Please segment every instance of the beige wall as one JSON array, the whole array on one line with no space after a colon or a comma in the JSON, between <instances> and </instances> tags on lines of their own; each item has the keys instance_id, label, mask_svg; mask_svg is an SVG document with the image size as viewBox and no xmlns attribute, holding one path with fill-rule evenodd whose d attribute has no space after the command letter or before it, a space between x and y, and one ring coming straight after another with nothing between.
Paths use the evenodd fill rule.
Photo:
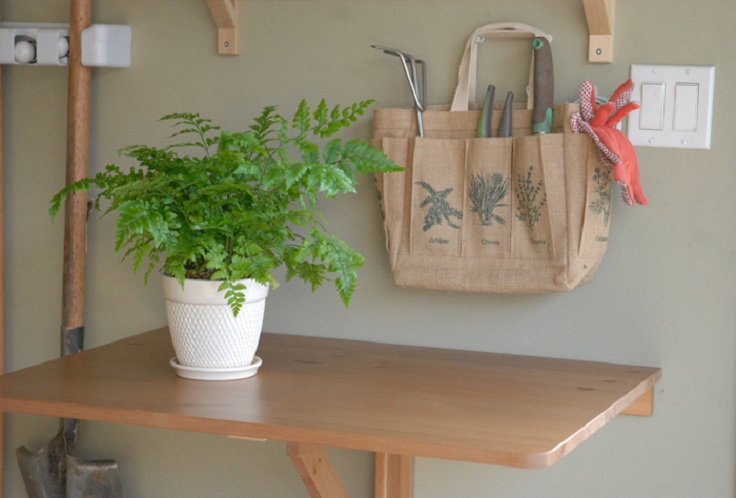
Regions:
<instances>
[{"instance_id":1,"label":"beige wall","mask_svg":"<svg viewBox=\"0 0 736 498\"><path fill-rule=\"evenodd\" d=\"M217 56L214 46L214 28L203 0L98 0L93 2L95 23L130 23L134 35L131 69L95 69L93 80L91 170L115 160L115 149L133 143L162 141L168 132L155 119L172 111L199 111L230 127L244 126L264 105L276 103L289 111L303 96L314 102L324 96L336 104L374 97L383 107L410 103L397 61L369 48L374 43L402 48L428 61L430 102L448 103L455 83L456 67L466 35L479 24L511 20L537 25L554 35L558 101L575 98L578 82L592 78L604 94L628 77L630 63L717 65L712 151L638 150L643 184L651 206L632 210L616 198L608 255L593 282L565 295L519 296L448 294L400 289L392 285L372 183L363 180L359 193L323 207L335 230L367 257L352 307L346 311L331 288L313 294L302 283L285 284L269 298L266 327L270 331L661 366L665 374L656 391L656 414L653 418L618 417L551 469L532 471L418 458L416 480L417 498L551 497L718 498L734 496L736 279L735 230L736 141L734 137L736 57L732 41L736 4L733 0L619 0L617 9L615 63L606 66L586 63L587 34L581 0L255 0L242 2L242 54L238 57ZM62 225L48 223L47 200L62 186L65 153L66 71L51 67L6 67L3 72L7 270L7 367L14 370L56 357L60 316ZM284 444L243 442L220 437L87 422L78 447L82 457L118 459L128 497L240 497L275 498L307 496L286 457ZM90 222L87 330L89 347L165 324L158 285L147 286L112 254L111 218ZM5 497L24 496L13 450L21 444L37 449L55 434L57 421L50 418L10 415L7 420L5 450ZM526 67L515 67L516 47L484 45L482 84L493 81L500 89L521 85ZM372 462L369 454L335 450L336 464L352 497L372 497ZM5 21L66 22L69 6L55 0L4 0L3 17ZM366 138L371 135L368 117L352 133Z\"/></svg>"}]
</instances>

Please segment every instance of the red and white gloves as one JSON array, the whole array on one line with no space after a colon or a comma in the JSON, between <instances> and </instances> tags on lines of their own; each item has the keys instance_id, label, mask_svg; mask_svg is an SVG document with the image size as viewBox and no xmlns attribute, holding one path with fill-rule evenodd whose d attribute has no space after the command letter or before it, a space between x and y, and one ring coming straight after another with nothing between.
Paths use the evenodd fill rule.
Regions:
<instances>
[{"instance_id":1,"label":"red and white gloves","mask_svg":"<svg viewBox=\"0 0 736 498\"><path fill-rule=\"evenodd\" d=\"M640 186L637 159L633 146L627 137L615 127L622 119L632 111L639 108L639 103L629 101L634 85L633 80L628 80L619 87L610 98L609 102L599 107L596 105L594 84L590 81L586 81L581 84L580 91L580 112L574 112L570 119L572 131L576 133L584 132L594 140L600 151L603 161L612 165L614 180L620 185L623 199L628 205L632 206L636 204L647 205L647 201Z\"/></svg>"}]
</instances>

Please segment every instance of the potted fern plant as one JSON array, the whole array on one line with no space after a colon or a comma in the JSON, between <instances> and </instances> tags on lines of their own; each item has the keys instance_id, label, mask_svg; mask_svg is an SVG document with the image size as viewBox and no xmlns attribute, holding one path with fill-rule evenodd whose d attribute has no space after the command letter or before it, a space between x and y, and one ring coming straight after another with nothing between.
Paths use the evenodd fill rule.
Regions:
<instances>
[{"instance_id":1,"label":"potted fern plant","mask_svg":"<svg viewBox=\"0 0 736 498\"><path fill-rule=\"evenodd\" d=\"M198 114L185 113L169 114L161 119L174 125L173 144L163 147L136 145L120 149L119 154L138 163L127 170L112 164L94 176L66 186L51 199L50 215L55 218L67 194L95 189L93 207L105 213L117 212L115 251L132 260L134 271L144 268L145 281L160 266L170 328L176 357L171 360L179 375L196 378L241 378L254 374L261 360L255 356L262 325L267 289L279 286L273 271L285 266L287 281L297 277L316 289L330 279L347 307L356 286L358 268L363 264L363 257L343 241L328 232L325 221L316 209L317 199L355 191L358 173L398 171L399 167L378 150L361 140L345 141L332 137L355 121L373 101L363 101L344 107L328 107L324 100L313 110L303 100L290 120L280 115L275 106L267 107L245 131L225 131Z\"/></svg>"}]
</instances>

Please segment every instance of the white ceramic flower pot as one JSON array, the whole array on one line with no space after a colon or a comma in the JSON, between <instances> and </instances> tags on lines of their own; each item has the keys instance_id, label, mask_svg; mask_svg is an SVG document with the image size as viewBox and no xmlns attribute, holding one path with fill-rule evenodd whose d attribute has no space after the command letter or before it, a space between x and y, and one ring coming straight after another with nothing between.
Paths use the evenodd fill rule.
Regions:
<instances>
[{"instance_id":1,"label":"white ceramic flower pot","mask_svg":"<svg viewBox=\"0 0 736 498\"><path fill-rule=\"evenodd\" d=\"M172 362L172 366L177 367L177 374L193 378L213 378L197 376L207 370L220 371L230 375L215 375L214 378L242 378L231 375L239 371L248 373L259 359L255 357L261 333L268 287L249 279L241 281L246 285L246 301L236 318L222 292L217 291L221 282L205 280L186 280L183 288L174 277L161 276L172 343L177 357Z\"/></svg>"}]
</instances>

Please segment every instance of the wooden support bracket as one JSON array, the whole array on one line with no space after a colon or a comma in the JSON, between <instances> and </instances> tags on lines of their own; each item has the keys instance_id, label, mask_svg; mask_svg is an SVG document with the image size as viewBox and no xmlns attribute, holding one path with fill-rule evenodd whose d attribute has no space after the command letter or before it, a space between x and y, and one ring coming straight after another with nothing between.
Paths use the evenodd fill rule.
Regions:
<instances>
[{"instance_id":1,"label":"wooden support bracket","mask_svg":"<svg viewBox=\"0 0 736 498\"><path fill-rule=\"evenodd\" d=\"M375 463L375 498L412 498L414 495L414 457L407 455L401 455L382 453L377 453Z\"/></svg>"},{"instance_id":2,"label":"wooden support bracket","mask_svg":"<svg viewBox=\"0 0 736 498\"><path fill-rule=\"evenodd\" d=\"M311 498L349 498L340 479L335 470L323 446L318 444L312 444L289 442L287 446L287 453L305 485Z\"/></svg>"},{"instance_id":3,"label":"wooden support bracket","mask_svg":"<svg viewBox=\"0 0 736 498\"><path fill-rule=\"evenodd\" d=\"M287 453L305 485L309 494L310 498L348 498L347 493L328 456L323 446L318 444L312 444L289 442L287 446ZM375 498L414 498L414 456L383 453L376 453L375 462Z\"/></svg>"},{"instance_id":4,"label":"wooden support bracket","mask_svg":"<svg viewBox=\"0 0 736 498\"><path fill-rule=\"evenodd\" d=\"M239 55L239 4L238 0L206 0L213 19L218 29L218 53L222 55Z\"/></svg>"},{"instance_id":5,"label":"wooden support bracket","mask_svg":"<svg viewBox=\"0 0 736 498\"><path fill-rule=\"evenodd\" d=\"M622 414L644 416L652 416L654 409L654 392L652 388L645 392L645 393L635 400L625 409L621 412Z\"/></svg>"},{"instance_id":6,"label":"wooden support bracket","mask_svg":"<svg viewBox=\"0 0 736 498\"><path fill-rule=\"evenodd\" d=\"M587 21L589 32L589 44L588 61L592 63L613 63L614 34L615 0L583 0L583 4Z\"/></svg>"}]
</instances>

